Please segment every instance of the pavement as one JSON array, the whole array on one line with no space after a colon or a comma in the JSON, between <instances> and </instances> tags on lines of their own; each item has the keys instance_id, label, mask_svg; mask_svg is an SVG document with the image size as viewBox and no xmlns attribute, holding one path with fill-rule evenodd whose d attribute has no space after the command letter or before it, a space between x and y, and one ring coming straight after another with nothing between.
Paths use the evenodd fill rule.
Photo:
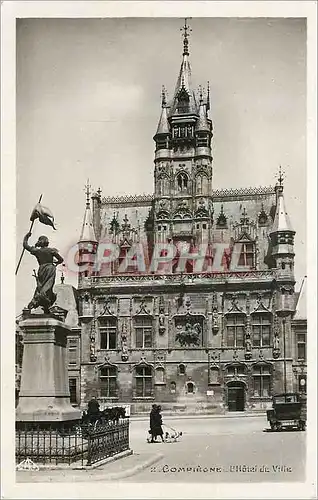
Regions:
<instances>
[{"instance_id":1,"label":"pavement","mask_svg":"<svg viewBox=\"0 0 318 500\"><path fill-rule=\"evenodd\" d=\"M177 417L162 415L168 432L170 428L182 431L183 435L178 442L148 444L146 440L148 428L147 424L148 418L132 418L130 426L130 443L133 454L105 464L94 469L78 470L56 470L16 471L16 481L25 483L32 482L63 482L112 481L117 480L129 482L212 482L301 481L305 473L305 432L286 432L272 433L263 431L268 427L265 415L254 415L248 418L241 414L229 417L201 416L191 417L187 416Z\"/></svg>"}]
</instances>

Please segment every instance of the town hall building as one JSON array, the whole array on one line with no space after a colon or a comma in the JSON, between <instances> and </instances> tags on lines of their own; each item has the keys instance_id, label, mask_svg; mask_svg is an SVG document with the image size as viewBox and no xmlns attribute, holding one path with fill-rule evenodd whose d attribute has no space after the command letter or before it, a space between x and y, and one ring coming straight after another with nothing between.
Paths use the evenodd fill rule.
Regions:
<instances>
[{"instance_id":1,"label":"town hall building","mask_svg":"<svg viewBox=\"0 0 318 500\"><path fill-rule=\"evenodd\" d=\"M73 402L84 407L91 396L96 396L102 405L130 405L132 413L149 411L154 401L162 406L163 411L223 413L229 411L261 410L268 407L273 393L298 390L300 368L295 364L296 346L293 324L297 301L294 272L294 231L285 206L283 179L281 174L275 187L233 189L229 186L216 190L213 185L214 164L211 151L213 136L209 87L196 93L192 87L188 27L184 24L182 60L174 94L169 103L163 90L159 123L154 135L154 191L152 195L103 197L101 190L92 193L88 185L84 221L79 243L79 272L78 289L74 294L78 319L74 324L68 346L70 387ZM97 269L93 258L99 255L99 247L106 242L119 249L117 259ZM129 251L142 246L146 264L141 270L137 259L127 262ZM153 256L166 257L165 246L176 248L173 258L154 267L150 263ZM195 256L204 248L203 265ZM57 285L61 289L70 285Z\"/></svg>"}]
</instances>

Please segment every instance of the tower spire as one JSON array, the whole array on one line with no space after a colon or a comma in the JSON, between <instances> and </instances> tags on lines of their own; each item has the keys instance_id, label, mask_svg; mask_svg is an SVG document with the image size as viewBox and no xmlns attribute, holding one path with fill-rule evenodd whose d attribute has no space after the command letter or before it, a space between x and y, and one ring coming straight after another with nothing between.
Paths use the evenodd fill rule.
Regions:
<instances>
[{"instance_id":1,"label":"tower spire","mask_svg":"<svg viewBox=\"0 0 318 500\"><path fill-rule=\"evenodd\" d=\"M190 34L188 33L192 31L190 27L188 26L187 21L189 19L185 18L185 22L184 26L179 30L184 32L183 33L182 35L183 37L183 56L188 56L189 54L189 43L188 39L190 35Z\"/></svg>"}]
</instances>

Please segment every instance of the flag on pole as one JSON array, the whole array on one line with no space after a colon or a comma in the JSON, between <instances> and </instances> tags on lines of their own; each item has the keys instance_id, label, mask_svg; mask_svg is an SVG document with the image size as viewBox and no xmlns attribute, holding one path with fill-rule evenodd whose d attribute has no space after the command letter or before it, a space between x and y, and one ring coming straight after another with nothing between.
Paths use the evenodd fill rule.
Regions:
<instances>
[{"instance_id":1,"label":"flag on pole","mask_svg":"<svg viewBox=\"0 0 318 500\"><path fill-rule=\"evenodd\" d=\"M55 231L56 229L54 226L54 217L51 211L46 207L45 207L39 203L38 203L33 210L30 219L32 222L37 219L42 223L46 225L50 225Z\"/></svg>"}]
</instances>

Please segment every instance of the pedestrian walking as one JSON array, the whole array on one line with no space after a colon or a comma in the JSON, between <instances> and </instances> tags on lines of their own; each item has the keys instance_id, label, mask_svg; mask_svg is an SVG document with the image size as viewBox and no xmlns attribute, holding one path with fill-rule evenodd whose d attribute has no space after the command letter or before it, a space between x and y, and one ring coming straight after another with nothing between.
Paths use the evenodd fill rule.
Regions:
<instances>
[{"instance_id":1,"label":"pedestrian walking","mask_svg":"<svg viewBox=\"0 0 318 500\"><path fill-rule=\"evenodd\" d=\"M94 424L98 419L100 415L100 406L95 396L94 395L88 403L87 415L89 419L90 423Z\"/></svg>"},{"instance_id":2,"label":"pedestrian walking","mask_svg":"<svg viewBox=\"0 0 318 500\"><path fill-rule=\"evenodd\" d=\"M162 424L161 407L155 404L152 404L152 409L150 413L150 429L149 433L151 434L151 443L156 442L157 435L161 437L162 442L164 442L164 438L163 433Z\"/></svg>"}]
</instances>

